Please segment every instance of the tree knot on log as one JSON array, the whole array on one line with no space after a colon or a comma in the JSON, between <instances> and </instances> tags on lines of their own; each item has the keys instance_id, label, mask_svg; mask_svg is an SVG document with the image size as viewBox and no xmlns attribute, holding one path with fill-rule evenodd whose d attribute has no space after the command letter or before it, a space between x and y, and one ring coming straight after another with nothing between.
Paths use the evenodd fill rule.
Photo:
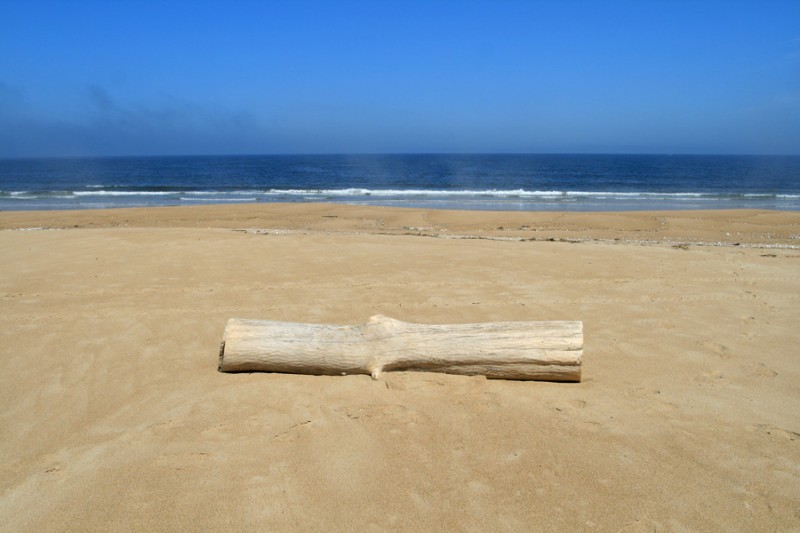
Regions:
<instances>
[{"instance_id":1,"label":"tree knot on log","mask_svg":"<svg viewBox=\"0 0 800 533\"><path fill-rule=\"evenodd\" d=\"M372 315L365 324L359 327L366 339L373 341L377 341L386 339L394 335L398 328L405 323L383 315Z\"/></svg>"}]
</instances>

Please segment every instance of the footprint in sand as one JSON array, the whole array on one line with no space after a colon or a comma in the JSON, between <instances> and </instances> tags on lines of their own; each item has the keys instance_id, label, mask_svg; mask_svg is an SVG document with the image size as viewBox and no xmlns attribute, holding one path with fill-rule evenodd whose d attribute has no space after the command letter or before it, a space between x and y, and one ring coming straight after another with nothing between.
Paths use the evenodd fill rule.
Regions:
<instances>
[{"instance_id":1,"label":"footprint in sand","mask_svg":"<svg viewBox=\"0 0 800 533\"><path fill-rule=\"evenodd\" d=\"M553 404L549 404L549 407L554 410L559 412L568 411L574 409L584 409L587 405L586 401L578 399L570 400Z\"/></svg>"},{"instance_id":2,"label":"footprint in sand","mask_svg":"<svg viewBox=\"0 0 800 533\"><path fill-rule=\"evenodd\" d=\"M759 362L755 362L747 365L743 367L748 376L755 377L774 378L779 374L764 364Z\"/></svg>"},{"instance_id":3,"label":"footprint in sand","mask_svg":"<svg viewBox=\"0 0 800 533\"><path fill-rule=\"evenodd\" d=\"M694 380L698 382L709 383L717 383L724 379L725 377L724 373L720 370L716 369L713 369L696 376Z\"/></svg>"},{"instance_id":4,"label":"footprint in sand","mask_svg":"<svg viewBox=\"0 0 800 533\"><path fill-rule=\"evenodd\" d=\"M723 359L730 359L731 357L728 347L722 344L711 341L706 341L698 343L701 347L713 353L719 357Z\"/></svg>"}]
</instances>

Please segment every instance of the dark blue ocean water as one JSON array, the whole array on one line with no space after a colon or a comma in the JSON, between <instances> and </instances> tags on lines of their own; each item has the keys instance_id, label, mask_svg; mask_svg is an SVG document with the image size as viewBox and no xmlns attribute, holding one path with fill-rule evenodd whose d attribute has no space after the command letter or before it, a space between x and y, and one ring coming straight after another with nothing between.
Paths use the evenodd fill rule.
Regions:
<instances>
[{"instance_id":1,"label":"dark blue ocean water","mask_svg":"<svg viewBox=\"0 0 800 533\"><path fill-rule=\"evenodd\" d=\"M600 155L312 155L304 156L244 156L138 157L0 160L0 210L70 209L256 202L332 202L372 205L493 210L567 210L712 209L745 208L800 210L800 156Z\"/></svg>"}]
</instances>

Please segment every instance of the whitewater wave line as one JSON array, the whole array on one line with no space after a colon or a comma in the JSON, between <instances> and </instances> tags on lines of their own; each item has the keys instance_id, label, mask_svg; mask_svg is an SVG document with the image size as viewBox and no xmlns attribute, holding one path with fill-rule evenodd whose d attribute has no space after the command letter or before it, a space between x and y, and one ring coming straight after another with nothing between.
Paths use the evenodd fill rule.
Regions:
<instances>
[{"instance_id":1,"label":"whitewater wave line","mask_svg":"<svg viewBox=\"0 0 800 533\"><path fill-rule=\"evenodd\" d=\"M228 197L246 196L251 197L327 197L331 198L360 197L370 197L419 198L423 197L444 198L484 198L488 197L509 198L556 199L562 198L629 199L722 199L729 198L800 199L800 193L779 193L757 192L750 193L718 192L600 191L567 191L551 190L547 191L518 189L508 190L487 189L483 190L407 189L378 189L356 188L328 189L274 189L213 190L110 190L97 187L91 190L29 191L0 191L0 197L22 200L44 198L121 197L143 196L184 198L213 196L222 200Z\"/></svg>"}]
</instances>

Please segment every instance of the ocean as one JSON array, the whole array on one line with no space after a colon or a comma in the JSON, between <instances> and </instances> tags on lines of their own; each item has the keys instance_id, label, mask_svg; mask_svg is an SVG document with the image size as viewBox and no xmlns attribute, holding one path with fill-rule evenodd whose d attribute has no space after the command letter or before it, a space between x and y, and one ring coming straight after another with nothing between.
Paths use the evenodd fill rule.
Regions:
<instances>
[{"instance_id":1,"label":"ocean","mask_svg":"<svg viewBox=\"0 0 800 533\"><path fill-rule=\"evenodd\" d=\"M611 155L408 155L302 155L0 159L0 210L40 210L284 202L329 202L365 205L480 210L532 210L601 211L750 208L780 210L800 210L800 156Z\"/></svg>"}]
</instances>

